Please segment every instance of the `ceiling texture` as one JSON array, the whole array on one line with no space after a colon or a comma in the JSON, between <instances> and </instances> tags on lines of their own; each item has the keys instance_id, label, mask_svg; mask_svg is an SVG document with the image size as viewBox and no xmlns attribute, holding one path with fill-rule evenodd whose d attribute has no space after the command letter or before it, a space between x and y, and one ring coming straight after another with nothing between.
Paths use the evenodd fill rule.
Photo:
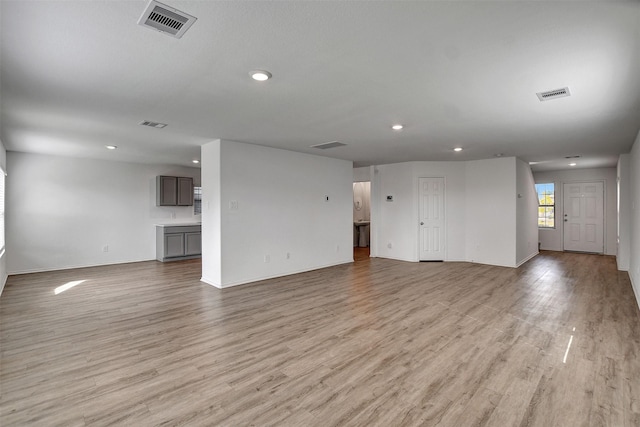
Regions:
<instances>
[{"instance_id":1,"label":"ceiling texture","mask_svg":"<svg viewBox=\"0 0 640 427\"><path fill-rule=\"evenodd\" d=\"M187 165L200 156L200 145L219 138L350 160L357 166L413 161L471 160L513 155L533 164L532 170L568 169L566 156L579 156L576 167L613 167L619 154L629 152L640 127L640 2L414 1L162 1L198 18L180 40L136 24L148 3L144 1L62 1L0 0L0 71L1 123L0 137L7 150L122 161ZM568 87L572 96L541 102L535 93ZM248 74L255 69L267 70L274 76L266 82L253 81ZM309 146L337 140L347 145L322 151ZM143 119L168 124L163 130L138 125ZM392 131L392 124L404 124L403 131ZM106 145L118 145L118 150L105 150Z\"/></svg>"}]
</instances>

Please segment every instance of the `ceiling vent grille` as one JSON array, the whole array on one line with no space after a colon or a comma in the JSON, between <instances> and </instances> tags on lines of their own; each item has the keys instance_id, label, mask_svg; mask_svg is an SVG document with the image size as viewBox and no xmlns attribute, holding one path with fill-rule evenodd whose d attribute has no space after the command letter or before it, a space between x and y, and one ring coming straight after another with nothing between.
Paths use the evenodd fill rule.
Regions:
<instances>
[{"instance_id":1,"label":"ceiling vent grille","mask_svg":"<svg viewBox=\"0 0 640 427\"><path fill-rule=\"evenodd\" d=\"M140 125L145 126L156 128L160 128L159 129L163 128L167 126L167 124L157 122L147 121L143 121L139 123Z\"/></svg>"},{"instance_id":2,"label":"ceiling vent grille","mask_svg":"<svg viewBox=\"0 0 640 427\"><path fill-rule=\"evenodd\" d=\"M193 16L153 0L151 0L143 13L139 19L138 24L166 34L176 38L181 38L184 34L197 19Z\"/></svg>"},{"instance_id":3,"label":"ceiling vent grille","mask_svg":"<svg viewBox=\"0 0 640 427\"><path fill-rule=\"evenodd\" d=\"M563 88L544 92L540 92L536 94L540 101L545 101L558 98L567 97L571 95L570 91L568 87Z\"/></svg>"},{"instance_id":4,"label":"ceiling vent grille","mask_svg":"<svg viewBox=\"0 0 640 427\"><path fill-rule=\"evenodd\" d=\"M315 145L312 145L311 148L324 149L328 149L342 146L346 146L346 144L336 141L331 141L333 142L328 142Z\"/></svg>"}]
</instances>

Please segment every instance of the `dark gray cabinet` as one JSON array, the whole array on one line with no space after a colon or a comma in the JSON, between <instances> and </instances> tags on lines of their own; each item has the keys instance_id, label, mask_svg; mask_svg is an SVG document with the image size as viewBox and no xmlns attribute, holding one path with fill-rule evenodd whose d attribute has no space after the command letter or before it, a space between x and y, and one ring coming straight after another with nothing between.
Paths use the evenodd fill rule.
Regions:
<instances>
[{"instance_id":1,"label":"dark gray cabinet","mask_svg":"<svg viewBox=\"0 0 640 427\"><path fill-rule=\"evenodd\" d=\"M194 192L194 187L193 178L187 177L177 177L177 206L193 206Z\"/></svg>"},{"instance_id":2,"label":"dark gray cabinet","mask_svg":"<svg viewBox=\"0 0 640 427\"><path fill-rule=\"evenodd\" d=\"M156 259L159 261L168 261L184 259L197 258L201 256L201 225L158 225L156 228Z\"/></svg>"},{"instance_id":3,"label":"dark gray cabinet","mask_svg":"<svg viewBox=\"0 0 640 427\"><path fill-rule=\"evenodd\" d=\"M193 178L189 177L158 176L156 180L156 206L192 206L194 193L193 186Z\"/></svg>"}]
</instances>

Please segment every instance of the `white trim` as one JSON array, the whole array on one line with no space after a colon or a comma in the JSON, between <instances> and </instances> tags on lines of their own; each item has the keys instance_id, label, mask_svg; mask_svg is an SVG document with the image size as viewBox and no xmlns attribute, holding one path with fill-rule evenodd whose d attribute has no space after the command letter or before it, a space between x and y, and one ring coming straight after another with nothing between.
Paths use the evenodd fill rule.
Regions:
<instances>
[{"instance_id":1,"label":"white trim","mask_svg":"<svg viewBox=\"0 0 640 427\"><path fill-rule=\"evenodd\" d=\"M640 284L637 285L639 286L636 286L633 280L633 276L629 273L628 273L632 287L632 289L636 298L636 300L639 310L640 308Z\"/></svg>"},{"instance_id":2,"label":"white trim","mask_svg":"<svg viewBox=\"0 0 640 427\"><path fill-rule=\"evenodd\" d=\"M353 263L355 261L352 259L349 261L341 261L336 263L310 268L312 269L303 269L288 273L284 274L278 274L267 276L260 277L228 283L223 285L222 284L218 284L214 281L203 277L202 276L201 281L205 283L220 289L259 282L261 281L279 278L297 274L305 273L311 271L332 267L340 265Z\"/></svg>"},{"instance_id":3,"label":"white trim","mask_svg":"<svg viewBox=\"0 0 640 427\"><path fill-rule=\"evenodd\" d=\"M95 264L93 263L83 264L79 264L68 266L52 268L47 268L43 269L37 268L22 270L8 272L9 275L18 275L35 273L59 271L76 269L81 268L85 268L105 266L114 265L134 263L155 261L158 262L155 258L151 258L147 259L137 259L116 261L112 262Z\"/></svg>"},{"instance_id":4,"label":"white trim","mask_svg":"<svg viewBox=\"0 0 640 427\"><path fill-rule=\"evenodd\" d=\"M539 254L538 250L527 257L516 265L516 268L518 268L533 258Z\"/></svg>"}]
</instances>

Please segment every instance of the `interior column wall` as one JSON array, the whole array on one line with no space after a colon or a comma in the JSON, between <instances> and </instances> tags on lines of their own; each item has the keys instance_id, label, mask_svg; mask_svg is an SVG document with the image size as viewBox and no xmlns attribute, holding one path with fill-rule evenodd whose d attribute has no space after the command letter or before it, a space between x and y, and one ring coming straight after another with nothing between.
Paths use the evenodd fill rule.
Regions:
<instances>
[{"instance_id":1,"label":"interior column wall","mask_svg":"<svg viewBox=\"0 0 640 427\"><path fill-rule=\"evenodd\" d=\"M207 237L220 242L219 271L221 280L217 282L206 272L217 272L216 251L203 252L203 281L219 287L227 287L349 262L353 261L352 221L353 181L352 162L248 144L222 140L211 144L220 147L219 158L205 152L202 167L206 180L203 190L219 185L219 194L208 190L204 201L219 198L220 236L217 240L214 232L203 231ZM212 214L203 215L203 229L216 224ZM219 166L219 178L208 170L213 159L215 168Z\"/></svg>"},{"instance_id":2,"label":"interior column wall","mask_svg":"<svg viewBox=\"0 0 640 427\"><path fill-rule=\"evenodd\" d=\"M617 252L617 261L618 269L622 271L629 271L630 265L631 235L631 179L630 162L631 158L629 154L624 154L619 157L617 170L618 192L617 208L618 214L617 243L618 243Z\"/></svg>"},{"instance_id":3,"label":"interior column wall","mask_svg":"<svg viewBox=\"0 0 640 427\"><path fill-rule=\"evenodd\" d=\"M467 162L466 169L466 245L468 261L479 263L512 267L516 267L516 243L517 239L516 226L516 159L512 157Z\"/></svg>"},{"instance_id":4,"label":"interior column wall","mask_svg":"<svg viewBox=\"0 0 640 427\"><path fill-rule=\"evenodd\" d=\"M631 150L630 161L630 204L631 208L630 215L630 262L629 273L638 304L640 308L640 131Z\"/></svg>"},{"instance_id":5,"label":"interior column wall","mask_svg":"<svg viewBox=\"0 0 640 427\"><path fill-rule=\"evenodd\" d=\"M6 258L7 260L6 247L0 254L0 294L1 296L5 284L8 277L7 265ZM6 150L4 146L0 140L0 167L6 172ZM5 247L6 245L6 224L3 231L5 234ZM5 201L6 199L6 191L7 179L5 179ZM6 211L6 201L5 203L5 213Z\"/></svg>"}]
</instances>

